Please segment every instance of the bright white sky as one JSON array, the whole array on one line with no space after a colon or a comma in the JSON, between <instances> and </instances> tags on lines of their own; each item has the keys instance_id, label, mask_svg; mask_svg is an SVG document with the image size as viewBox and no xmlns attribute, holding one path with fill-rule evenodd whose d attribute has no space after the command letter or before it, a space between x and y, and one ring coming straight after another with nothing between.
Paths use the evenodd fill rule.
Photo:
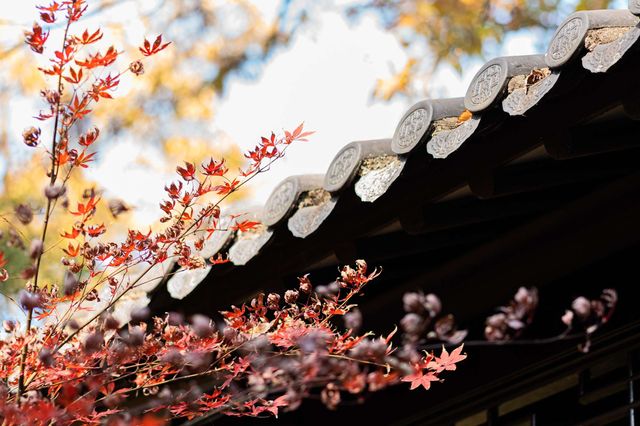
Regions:
<instances>
[{"instance_id":1,"label":"bright white sky","mask_svg":"<svg viewBox=\"0 0 640 426\"><path fill-rule=\"evenodd\" d=\"M281 179L293 174L324 173L336 152L349 141L376 138L391 137L399 119L412 102L406 99L397 99L391 102L372 101L371 93L377 79L388 76L391 68L401 69L407 58L395 37L383 28L371 17L360 20L357 24L348 23L337 12L326 10L313 18L319 23L301 33L290 47L274 56L256 81L233 80L217 106L217 114L212 126L227 133L243 148L253 147L260 136L272 130L291 129L304 120L308 129L317 131L310 142L291 147L286 158L261 178L254 190L253 203L262 203ZM163 183L172 177L150 169L144 170L135 162L139 149L123 141L111 144L92 174L109 192L137 205L137 220L142 223L157 216L157 204L162 195ZM438 96L463 96L470 81L483 62L479 60L467 66L462 77L448 67L442 67L428 84ZM531 34L525 33L508 38L500 53L505 55L537 53L539 47ZM33 0L14 1L3 18L19 22L30 23L33 15ZM266 15L274 13L277 0L255 0ZM22 105L16 102L13 106L14 114L29 118L33 112L30 105L25 105L24 113L15 110ZM16 122L16 132L25 126Z\"/></svg>"}]
</instances>

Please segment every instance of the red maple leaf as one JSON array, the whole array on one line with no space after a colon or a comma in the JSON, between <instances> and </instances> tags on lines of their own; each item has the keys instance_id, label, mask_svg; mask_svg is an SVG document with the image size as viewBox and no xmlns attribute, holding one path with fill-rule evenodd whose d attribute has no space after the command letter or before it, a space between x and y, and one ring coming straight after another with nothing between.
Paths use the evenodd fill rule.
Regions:
<instances>
[{"instance_id":1,"label":"red maple leaf","mask_svg":"<svg viewBox=\"0 0 640 426\"><path fill-rule=\"evenodd\" d=\"M160 202L160 207L166 214L170 214L173 209L175 206L175 202L169 201L168 200L161 203Z\"/></svg>"},{"instance_id":2,"label":"red maple leaf","mask_svg":"<svg viewBox=\"0 0 640 426\"><path fill-rule=\"evenodd\" d=\"M222 392L218 389L211 394L204 394L202 398L201 398L199 402L203 409L205 409L208 411L214 410L226 404L229 400L230 396L226 395L220 396Z\"/></svg>"},{"instance_id":3,"label":"red maple leaf","mask_svg":"<svg viewBox=\"0 0 640 426\"><path fill-rule=\"evenodd\" d=\"M232 365L228 365L226 369L229 369L231 374L227 378L223 384L219 387L222 389L226 388L240 373L242 373L248 369L250 365L249 359L238 357L233 363Z\"/></svg>"},{"instance_id":4,"label":"red maple leaf","mask_svg":"<svg viewBox=\"0 0 640 426\"><path fill-rule=\"evenodd\" d=\"M49 12L56 12L59 10L61 5L57 2L55 1L48 6L37 5L36 8L39 10Z\"/></svg>"},{"instance_id":5,"label":"red maple leaf","mask_svg":"<svg viewBox=\"0 0 640 426\"><path fill-rule=\"evenodd\" d=\"M180 167L179 165L176 169L177 173L186 181L190 181L195 179L195 177L196 169L194 164L189 162L185 162L185 167Z\"/></svg>"},{"instance_id":6,"label":"red maple leaf","mask_svg":"<svg viewBox=\"0 0 640 426\"><path fill-rule=\"evenodd\" d=\"M54 13L45 12L41 12L40 15L41 19L46 23L50 23L48 24L54 23L56 19Z\"/></svg>"},{"instance_id":7,"label":"red maple leaf","mask_svg":"<svg viewBox=\"0 0 640 426\"><path fill-rule=\"evenodd\" d=\"M89 226L87 229L87 234L91 237L96 237L102 235L105 231L106 233L106 228L104 224L99 225L99 226L95 225Z\"/></svg>"},{"instance_id":8,"label":"red maple leaf","mask_svg":"<svg viewBox=\"0 0 640 426\"><path fill-rule=\"evenodd\" d=\"M30 47L33 51L40 54L43 53L44 45L48 38L50 32L43 31L42 27L36 23L33 26L31 31L25 32L25 41Z\"/></svg>"},{"instance_id":9,"label":"red maple leaf","mask_svg":"<svg viewBox=\"0 0 640 426\"><path fill-rule=\"evenodd\" d=\"M93 129L80 137L78 143L83 146L87 147L89 146L96 141L98 137L100 132L98 128L94 127Z\"/></svg>"},{"instance_id":10,"label":"red maple leaf","mask_svg":"<svg viewBox=\"0 0 640 426\"><path fill-rule=\"evenodd\" d=\"M75 165L83 168L87 168L89 167L87 163L94 161L95 152L93 153L87 154L83 151L76 159L74 163Z\"/></svg>"},{"instance_id":11,"label":"red maple leaf","mask_svg":"<svg viewBox=\"0 0 640 426\"><path fill-rule=\"evenodd\" d=\"M224 165L225 161L223 158L220 162L216 162L212 157L208 164L203 163L202 166L204 174L210 176L221 176L226 173L228 169Z\"/></svg>"},{"instance_id":12,"label":"red maple leaf","mask_svg":"<svg viewBox=\"0 0 640 426\"><path fill-rule=\"evenodd\" d=\"M76 71L73 67L69 67L69 76L63 76L64 79L68 82L74 84L78 84L82 80L83 74L82 68L80 68L76 73Z\"/></svg>"},{"instance_id":13,"label":"red maple leaf","mask_svg":"<svg viewBox=\"0 0 640 426\"><path fill-rule=\"evenodd\" d=\"M145 38L143 45L143 47L138 48L144 56L149 56L153 55L166 48L172 42L169 42L162 44L162 35L159 35L154 42L153 45Z\"/></svg>"},{"instance_id":14,"label":"red maple leaf","mask_svg":"<svg viewBox=\"0 0 640 426\"><path fill-rule=\"evenodd\" d=\"M80 230L78 228L74 227L75 228L72 228L71 232L64 232L60 235L64 238L70 239L74 239L80 234Z\"/></svg>"},{"instance_id":15,"label":"red maple leaf","mask_svg":"<svg viewBox=\"0 0 640 426\"><path fill-rule=\"evenodd\" d=\"M227 319L233 319L238 318L244 315L246 307L244 304L241 308L239 308L233 305L231 306L232 310L231 312L227 311L222 311L220 312L226 320Z\"/></svg>"},{"instance_id":16,"label":"red maple leaf","mask_svg":"<svg viewBox=\"0 0 640 426\"><path fill-rule=\"evenodd\" d=\"M185 207L189 206L191 202L194 198L196 196L192 193L190 193L186 192L188 193L183 194L179 201L181 205L185 206ZM189 219L186 220L190 220L191 217L189 215Z\"/></svg>"},{"instance_id":17,"label":"red maple leaf","mask_svg":"<svg viewBox=\"0 0 640 426\"><path fill-rule=\"evenodd\" d=\"M272 401L265 401L265 407L264 411L267 411L273 414L277 419L278 415L278 407L284 407L288 406L288 397L286 394L279 397Z\"/></svg>"},{"instance_id":18,"label":"red maple leaf","mask_svg":"<svg viewBox=\"0 0 640 426\"><path fill-rule=\"evenodd\" d=\"M80 60L75 60L75 63L79 66L91 69L98 67L105 67L115 62L119 54L119 53L114 46L110 46L103 54L99 52L95 54L88 56L84 61Z\"/></svg>"},{"instance_id":19,"label":"red maple leaf","mask_svg":"<svg viewBox=\"0 0 640 426\"><path fill-rule=\"evenodd\" d=\"M78 245L77 247L70 243L69 242L67 249L63 249L63 252L67 254L67 255L71 257L75 257L79 254L80 250L80 249Z\"/></svg>"},{"instance_id":20,"label":"red maple leaf","mask_svg":"<svg viewBox=\"0 0 640 426\"><path fill-rule=\"evenodd\" d=\"M443 345L442 352L440 357L436 357L435 361L430 363L430 366L434 365L436 373L438 373L444 370L455 371L457 367L456 363L464 360L467 356L466 354L462 354L464 344L455 349L450 353L446 349Z\"/></svg>"},{"instance_id":21,"label":"red maple leaf","mask_svg":"<svg viewBox=\"0 0 640 426\"><path fill-rule=\"evenodd\" d=\"M248 231L254 229L259 225L260 225L260 222L256 221L244 220L246 221L236 222L230 229L233 231L247 232Z\"/></svg>"},{"instance_id":22,"label":"red maple leaf","mask_svg":"<svg viewBox=\"0 0 640 426\"><path fill-rule=\"evenodd\" d=\"M434 373L429 371L425 375L421 368L420 368L412 374L408 376L402 378L402 382L411 382L410 390L414 390L420 386L422 386L427 390L429 390L432 382L436 382L440 380Z\"/></svg>"},{"instance_id":23,"label":"red maple leaf","mask_svg":"<svg viewBox=\"0 0 640 426\"><path fill-rule=\"evenodd\" d=\"M99 29L95 31L95 32L91 34L86 30L83 32L82 37L76 37L76 40L80 43L84 45L86 45L94 43L101 39L102 39L103 35L100 29Z\"/></svg>"},{"instance_id":24,"label":"red maple leaf","mask_svg":"<svg viewBox=\"0 0 640 426\"><path fill-rule=\"evenodd\" d=\"M235 190L238 186L241 183L236 179L234 179L234 180L230 182L226 182L222 185L219 185L213 188L213 189L217 194L221 195L225 195L229 194Z\"/></svg>"},{"instance_id":25,"label":"red maple leaf","mask_svg":"<svg viewBox=\"0 0 640 426\"><path fill-rule=\"evenodd\" d=\"M209 258L209 260L213 265L222 264L230 262L230 260L229 259L224 257L222 254L218 253L218 254Z\"/></svg>"},{"instance_id":26,"label":"red maple leaf","mask_svg":"<svg viewBox=\"0 0 640 426\"><path fill-rule=\"evenodd\" d=\"M58 60L58 65L63 66L67 64L72 58L74 54L74 48L73 46L69 46L67 47L61 51L56 51L55 50L54 55Z\"/></svg>"},{"instance_id":27,"label":"red maple leaf","mask_svg":"<svg viewBox=\"0 0 640 426\"><path fill-rule=\"evenodd\" d=\"M78 216L86 215L93 212L96 206L100 199L96 199L92 196L86 203L77 203L77 210L75 211L71 211L69 212L73 215Z\"/></svg>"},{"instance_id":28,"label":"red maple leaf","mask_svg":"<svg viewBox=\"0 0 640 426\"><path fill-rule=\"evenodd\" d=\"M83 97L81 101L77 96L74 96L73 100L69 106L68 105L69 110L76 119L82 119L93 110L88 109L89 99L88 97Z\"/></svg>"},{"instance_id":29,"label":"red maple leaf","mask_svg":"<svg viewBox=\"0 0 640 426\"><path fill-rule=\"evenodd\" d=\"M87 9L89 5L85 5L85 0L69 0L65 2L68 6L67 16L70 21L74 22L79 20Z\"/></svg>"},{"instance_id":30,"label":"red maple leaf","mask_svg":"<svg viewBox=\"0 0 640 426\"><path fill-rule=\"evenodd\" d=\"M183 183L179 181L176 183L172 183L164 188L168 195L171 199L178 199L182 190L183 184Z\"/></svg>"},{"instance_id":31,"label":"red maple leaf","mask_svg":"<svg viewBox=\"0 0 640 426\"><path fill-rule=\"evenodd\" d=\"M316 132L303 132L304 123L301 123L292 133L285 130L285 144L289 144L295 141L307 141L306 137L311 135Z\"/></svg>"}]
</instances>

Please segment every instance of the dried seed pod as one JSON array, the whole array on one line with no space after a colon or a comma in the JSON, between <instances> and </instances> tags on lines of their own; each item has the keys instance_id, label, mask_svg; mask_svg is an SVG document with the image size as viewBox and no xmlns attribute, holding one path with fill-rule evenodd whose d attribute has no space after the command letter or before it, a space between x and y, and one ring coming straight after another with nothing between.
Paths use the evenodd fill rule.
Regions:
<instances>
[{"instance_id":1,"label":"dried seed pod","mask_svg":"<svg viewBox=\"0 0 640 426\"><path fill-rule=\"evenodd\" d=\"M56 184L52 185L49 185L45 188L44 192L46 197L49 199L56 199L66 193L66 187L60 184Z\"/></svg>"},{"instance_id":2,"label":"dried seed pod","mask_svg":"<svg viewBox=\"0 0 640 426\"><path fill-rule=\"evenodd\" d=\"M202 338L211 336L214 330L211 324L211 319L203 315L197 314L192 316L191 320L192 328L194 332L197 336Z\"/></svg>"},{"instance_id":3,"label":"dried seed pod","mask_svg":"<svg viewBox=\"0 0 640 426\"><path fill-rule=\"evenodd\" d=\"M19 204L14 210L17 218L22 224L27 225L33 220L33 213L32 208L25 204Z\"/></svg>"},{"instance_id":4,"label":"dried seed pod","mask_svg":"<svg viewBox=\"0 0 640 426\"><path fill-rule=\"evenodd\" d=\"M93 353L99 351L102 347L104 343L104 335L100 332L95 332L90 334L85 338L84 343L84 350L88 353Z\"/></svg>"},{"instance_id":5,"label":"dried seed pod","mask_svg":"<svg viewBox=\"0 0 640 426\"><path fill-rule=\"evenodd\" d=\"M143 61L137 60L130 64L129 69L134 75L139 76L143 74L144 74L144 66L142 62Z\"/></svg>"},{"instance_id":6,"label":"dried seed pod","mask_svg":"<svg viewBox=\"0 0 640 426\"><path fill-rule=\"evenodd\" d=\"M30 147L35 147L39 144L39 140L41 132L40 129L32 126L24 130L22 134L23 140L26 145Z\"/></svg>"},{"instance_id":7,"label":"dried seed pod","mask_svg":"<svg viewBox=\"0 0 640 426\"><path fill-rule=\"evenodd\" d=\"M137 324L145 321L149 318L151 313L148 307L144 307L134 310L131 314L131 321L129 321L133 324Z\"/></svg>"},{"instance_id":8,"label":"dried seed pod","mask_svg":"<svg viewBox=\"0 0 640 426\"><path fill-rule=\"evenodd\" d=\"M33 293L25 290L22 290L19 295L19 302L22 307L26 310L32 310L38 308L42 306L42 299L41 295L37 293Z\"/></svg>"},{"instance_id":9,"label":"dried seed pod","mask_svg":"<svg viewBox=\"0 0 640 426\"><path fill-rule=\"evenodd\" d=\"M295 290L286 290L284 298L286 303L292 304L296 303L297 300L299 296L299 292Z\"/></svg>"}]
</instances>

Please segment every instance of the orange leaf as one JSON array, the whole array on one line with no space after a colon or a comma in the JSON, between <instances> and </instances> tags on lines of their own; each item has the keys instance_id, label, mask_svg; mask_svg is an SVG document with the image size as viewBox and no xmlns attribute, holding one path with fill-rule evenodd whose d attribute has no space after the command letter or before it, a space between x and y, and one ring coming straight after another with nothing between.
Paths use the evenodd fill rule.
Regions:
<instances>
[{"instance_id":1,"label":"orange leaf","mask_svg":"<svg viewBox=\"0 0 640 426\"><path fill-rule=\"evenodd\" d=\"M69 256L71 257L75 257L79 254L80 250L78 245L77 247L70 243L69 244L67 248L68 249L63 249L63 252Z\"/></svg>"},{"instance_id":2,"label":"orange leaf","mask_svg":"<svg viewBox=\"0 0 640 426\"><path fill-rule=\"evenodd\" d=\"M80 234L80 230L79 229L74 227L75 228L72 228L71 232L65 232L60 235L64 238L70 239L74 239Z\"/></svg>"},{"instance_id":3,"label":"orange leaf","mask_svg":"<svg viewBox=\"0 0 640 426\"><path fill-rule=\"evenodd\" d=\"M236 222L230 229L233 231L247 232L248 231L254 229L259 225L260 225L260 222L256 221L245 220L245 221L240 222Z\"/></svg>"},{"instance_id":4,"label":"orange leaf","mask_svg":"<svg viewBox=\"0 0 640 426\"><path fill-rule=\"evenodd\" d=\"M472 118L472 112L467 109L465 109L460 115L458 118L457 124L459 125L467 121Z\"/></svg>"}]
</instances>

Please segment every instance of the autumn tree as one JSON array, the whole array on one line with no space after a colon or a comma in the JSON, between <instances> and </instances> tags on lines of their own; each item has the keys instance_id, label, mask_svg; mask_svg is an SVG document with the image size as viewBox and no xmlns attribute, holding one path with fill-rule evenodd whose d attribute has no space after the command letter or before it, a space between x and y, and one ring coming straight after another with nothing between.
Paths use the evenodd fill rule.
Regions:
<instances>
[{"instance_id":1,"label":"autumn tree","mask_svg":"<svg viewBox=\"0 0 640 426\"><path fill-rule=\"evenodd\" d=\"M511 0L507 1L495 0L478 1L474 0L428 0L362 0L348 7L346 12L351 16L358 16L364 13L374 13L379 17L384 26L394 33L408 54L407 63L389 78L379 80L374 92L377 97L387 100L396 95L426 95L431 88L427 82L426 93L415 93L411 83L420 77L430 76L440 64L448 64L461 73L468 58L492 56L497 53L486 46L500 46L508 34L525 29L541 31L549 36L565 16L574 10L607 8L612 0L582 0L578 1L556 0Z\"/></svg>"}]
</instances>

